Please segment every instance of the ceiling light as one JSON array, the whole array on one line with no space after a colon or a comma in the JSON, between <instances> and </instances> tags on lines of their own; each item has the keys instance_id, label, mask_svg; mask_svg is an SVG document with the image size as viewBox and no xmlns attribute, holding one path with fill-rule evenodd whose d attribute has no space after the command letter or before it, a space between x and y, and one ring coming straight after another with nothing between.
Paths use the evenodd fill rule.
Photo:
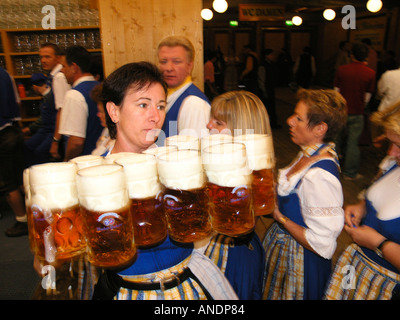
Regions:
<instances>
[{"instance_id":1,"label":"ceiling light","mask_svg":"<svg viewBox=\"0 0 400 320\"><path fill-rule=\"evenodd\" d=\"M374 13L380 11L383 5L381 0L368 0L366 6L369 11Z\"/></svg>"},{"instance_id":2,"label":"ceiling light","mask_svg":"<svg viewBox=\"0 0 400 320\"><path fill-rule=\"evenodd\" d=\"M202 9L201 12L201 16L203 19L208 21L212 19L213 17L213 12L209 9Z\"/></svg>"},{"instance_id":3,"label":"ceiling light","mask_svg":"<svg viewBox=\"0 0 400 320\"><path fill-rule=\"evenodd\" d=\"M297 26L301 25L303 20L302 19L300 16L294 16L292 19L293 24Z\"/></svg>"},{"instance_id":4,"label":"ceiling light","mask_svg":"<svg viewBox=\"0 0 400 320\"><path fill-rule=\"evenodd\" d=\"M226 0L214 0L213 3L213 7L216 12L221 13L222 13L226 11L228 7L228 4Z\"/></svg>"},{"instance_id":5,"label":"ceiling light","mask_svg":"<svg viewBox=\"0 0 400 320\"><path fill-rule=\"evenodd\" d=\"M323 16L325 19L330 21L334 19L336 15L335 11L331 9L326 9L325 11L324 9Z\"/></svg>"}]
</instances>

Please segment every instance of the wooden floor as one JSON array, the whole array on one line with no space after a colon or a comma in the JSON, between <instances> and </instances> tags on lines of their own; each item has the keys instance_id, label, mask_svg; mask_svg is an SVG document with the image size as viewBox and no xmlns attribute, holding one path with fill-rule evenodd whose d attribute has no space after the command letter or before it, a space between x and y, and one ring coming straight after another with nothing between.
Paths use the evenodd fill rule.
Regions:
<instances>
[{"instance_id":1,"label":"wooden floor","mask_svg":"<svg viewBox=\"0 0 400 320\"><path fill-rule=\"evenodd\" d=\"M292 143L289 136L286 120L292 113L296 102L295 97L295 93L288 88L278 88L276 93L277 99L277 110L278 120L282 128L273 130L273 135L276 158L276 168L278 169L287 166L299 151L299 147ZM377 171L377 166L384 155L383 150L378 150L371 146L361 146L362 157L360 172L364 177L356 181L350 181L342 180L345 205L357 202L357 196L369 183ZM67 288L71 285L74 286L76 279L70 277L70 273L66 267L64 272L58 272L57 288L57 292L53 293L47 293L39 285L32 299L70 299ZM274 219L263 217L257 221L256 231L261 240ZM343 231L339 237L337 249L333 258L333 264L335 263L338 256L351 241L348 235Z\"/></svg>"}]
</instances>

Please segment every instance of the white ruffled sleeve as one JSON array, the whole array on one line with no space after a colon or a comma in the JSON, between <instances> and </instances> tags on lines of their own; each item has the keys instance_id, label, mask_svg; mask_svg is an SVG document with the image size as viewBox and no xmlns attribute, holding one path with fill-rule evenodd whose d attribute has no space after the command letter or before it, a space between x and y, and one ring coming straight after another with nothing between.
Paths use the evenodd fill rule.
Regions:
<instances>
[{"instance_id":1,"label":"white ruffled sleeve","mask_svg":"<svg viewBox=\"0 0 400 320\"><path fill-rule=\"evenodd\" d=\"M305 175L298 191L301 204L301 208L304 221L307 226L305 235L308 242L313 249L321 256L327 259L331 259L336 249L337 243L336 241L342 230L344 225L343 194L341 183L337 178L327 171L320 168L311 168Z\"/></svg>"}]
</instances>

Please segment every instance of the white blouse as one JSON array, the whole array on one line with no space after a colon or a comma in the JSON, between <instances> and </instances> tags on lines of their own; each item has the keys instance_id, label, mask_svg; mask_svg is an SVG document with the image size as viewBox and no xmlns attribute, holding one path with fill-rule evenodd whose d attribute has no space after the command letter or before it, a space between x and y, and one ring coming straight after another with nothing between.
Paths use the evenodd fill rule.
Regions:
<instances>
[{"instance_id":1,"label":"white blouse","mask_svg":"<svg viewBox=\"0 0 400 320\"><path fill-rule=\"evenodd\" d=\"M277 191L280 196L286 196L293 192L295 187L301 178L302 180L297 191L300 200L301 212L304 221L306 225L305 236L310 246L321 256L327 259L331 259L336 249L337 244L336 239L340 234L344 225L343 194L341 183L334 175L323 169L314 167L315 168L309 169L314 163L311 163L301 171L294 174L287 178L287 174L290 170L301 158L301 152L297 159L289 166L279 170L278 179L278 187ZM328 157L327 159L334 161Z\"/></svg>"},{"instance_id":2,"label":"white blouse","mask_svg":"<svg viewBox=\"0 0 400 320\"><path fill-rule=\"evenodd\" d=\"M369 201L371 201L373 206L377 212L377 217L381 220L387 221L400 217L400 167L397 167L378 180L367 190L366 195ZM381 162L380 167L384 173L386 171L394 165L395 161L393 158L387 157Z\"/></svg>"}]
</instances>

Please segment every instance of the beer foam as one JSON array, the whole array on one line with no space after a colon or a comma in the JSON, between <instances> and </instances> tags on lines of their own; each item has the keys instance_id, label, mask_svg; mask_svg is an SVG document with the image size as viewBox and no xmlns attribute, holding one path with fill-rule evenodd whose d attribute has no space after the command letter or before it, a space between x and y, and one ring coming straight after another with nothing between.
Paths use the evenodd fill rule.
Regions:
<instances>
[{"instance_id":1,"label":"beer foam","mask_svg":"<svg viewBox=\"0 0 400 320\"><path fill-rule=\"evenodd\" d=\"M178 150L177 146L172 146L172 145L170 146L164 146L152 148L150 148L142 152L142 153L157 156L161 154L169 152L176 151Z\"/></svg>"},{"instance_id":2,"label":"beer foam","mask_svg":"<svg viewBox=\"0 0 400 320\"><path fill-rule=\"evenodd\" d=\"M134 154L131 152L118 152L120 153L115 153L107 155L104 159L104 164L112 164L116 161L115 160Z\"/></svg>"},{"instance_id":3,"label":"beer foam","mask_svg":"<svg viewBox=\"0 0 400 320\"><path fill-rule=\"evenodd\" d=\"M245 144L248 163L250 169L253 170L272 169L275 165L274 153L272 135L260 134L247 134L245 135L235 136L233 141Z\"/></svg>"},{"instance_id":4,"label":"beer foam","mask_svg":"<svg viewBox=\"0 0 400 320\"><path fill-rule=\"evenodd\" d=\"M230 135L224 134L218 133L220 134L214 134L202 137L201 142L201 149L202 151L209 146L217 144L226 143L232 143L233 141L233 137Z\"/></svg>"},{"instance_id":5,"label":"beer foam","mask_svg":"<svg viewBox=\"0 0 400 320\"><path fill-rule=\"evenodd\" d=\"M31 195L29 179L29 168L28 168L23 171L23 182L25 197L25 202L26 208L29 208L31 204Z\"/></svg>"},{"instance_id":6,"label":"beer foam","mask_svg":"<svg viewBox=\"0 0 400 320\"><path fill-rule=\"evenodd\" d=\"M44 209L64 209L78 204L78 200L75 180L76 170L75 164L67 162L56 162L52 163L46 163L32 166L29 170L29 180L31 195L31 204L36 205Z\"/></svg>"},{"instance_id":7,"label":"beer foam","mask_svg":"<svg viewBox=\"0 0 400 320\"><path fill-rule=\"evenodd\" d=\"M186 135L176 135L168 137L167 137L165 141L165 146L176 146L180 150L190 149L195 150L200 150L200 141L198 137Z\"/></svg>"},{"instance_id":8,"label":"beer foam","mask_svg":"<svg viewBox=\"0 0 400 320\"><path fill-rule=\"evenodd\" d=\"M102 165L90 167L79 170L77 174L77 187L80 204L88 210L101 212L105 212L120 209L126 206L129 200L126 185L125 178L122 166L115 164L104 164Z\"/></svg>"},{"instance_id":9,"label":"beer foam","mask_svg":"<svg viewBox=\"0 0 400 320\"><path fill-rule=\"evenodd\" d=\"M247 162L245 145L237 143L225 143L223 144L218 144L207 147L203 149L202 158L207 177L209 182L219 185L219 186L234 187L239 185L251 183L251 171L248 167Z\"/></svg>"},{"instance_id":10,"label":"beer foam","mask_svg":"<svg viewBox=\"0 0 400 320\"><path fill-rule=\"evenodd\" d=\"M156 159L154 155L146 154L141 154L133 154L116 160L115 163L123 166L128 190L130 200L131 199L143 199L156 196L162 189L158 180L157 165Z\"/></svg>"},{"instance_id":11,"label":"beer foam","mask_svg":"<svg viewBox=\"0 0 400 320\"><path fill-rule=\"evenodd\" d=\"M173 189L189 190L203 187L205 180L201 159L199 152L195 150L178 150L178 151L162 154L157 157L157 166L160 180L163 185L168 188Z\"/></svg>"},{"instance_id":12,"label":"beer foam","mask_svg":"<svg viewBox=\"0 0 400 320\"><path fill-rule=\"evenodd\" d=\"M82 155L84 156L79 156L72 159L69 161L75 163L75 166L76 164L78 170L81 169L92 166L99 165L103 164L104 158L98 155Z\"/></svg>"}]
</instances>

